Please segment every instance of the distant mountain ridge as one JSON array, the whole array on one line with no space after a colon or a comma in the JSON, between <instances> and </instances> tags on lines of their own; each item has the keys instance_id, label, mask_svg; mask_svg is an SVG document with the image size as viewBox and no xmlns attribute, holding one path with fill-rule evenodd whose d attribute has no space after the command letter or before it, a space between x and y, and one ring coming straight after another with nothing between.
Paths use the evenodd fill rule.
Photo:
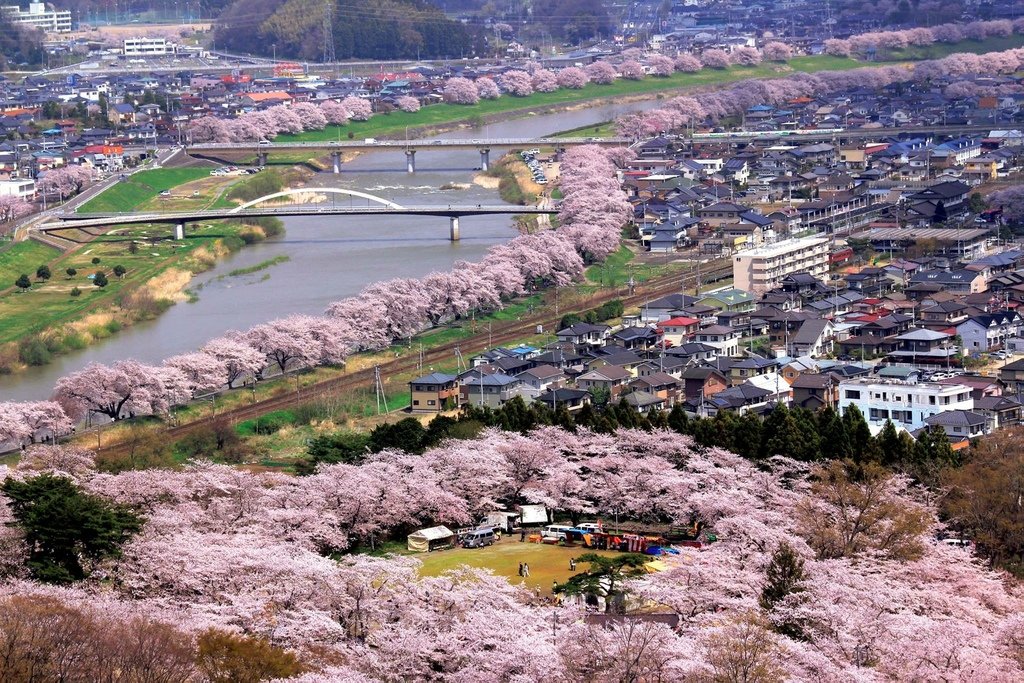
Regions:
<instances>
[{"instance_id":1,"label":"distant mountain ridge","mask_svg":"<svg viewBox=\"0 0 1024 683\"><path fill-rule=\"evenodd\" d=\"M215 23L215 47L235 51L320 62L329 51L330 41L325 41L325 26L330 26L335 58L405 59L473 56L483 44L483 36L479 28L448 19L439 8L422 0L381 0L371 3L354 0L236 0L225 9Z\"/></svg>"}]
</instances>

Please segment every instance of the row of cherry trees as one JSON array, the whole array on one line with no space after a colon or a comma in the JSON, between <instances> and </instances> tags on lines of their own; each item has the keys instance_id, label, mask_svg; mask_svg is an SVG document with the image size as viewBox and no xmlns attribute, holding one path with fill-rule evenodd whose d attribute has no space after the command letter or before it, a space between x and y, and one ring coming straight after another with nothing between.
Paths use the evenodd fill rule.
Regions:
<instances>
[{"instance_id":1,"label":"row of cherry trees","mask_svg":"<svg viewBox=\"0 0 1024 683\"><path fill-rule=\"evenodd\" d=\"M76 164L72 164L58 167L47 171L38 179L37 189L41 194L50 195L58 195L65 198L70 197L78 193L92 181L94 177L92 167Z\"/></svg>"},{"instance_id":2,"label":"row of cherry trees","mask_svg":"<svg viewBox=\"0 0 1024 683\"><path fill-rule=\"evenodd\" d=\"M489 431L473 442L449 442L418 456L390 450L369 456L363 465L331 465L300 478L195 462L177 471L149 470L112 475L96 473L90 452L62 447L32 447L11 475L20 479L46 470L64 473L88 491L137 508L147 519L143 531L124 547L123 556L77 588L60 591L60 598L78 606L97 600L114 611L141 614L193 633L212 627L241 631L295 651L317 672L299 680L592 681L651 680L734 680L726 672L742 663L761 673L752 680L1021 680L1023 600L962 550L934 542L938 521L902 478L868 472L852 479L837 468L809 473L798 464L778 458L760 467L725 451L696 449L687 437L668 432L621 431L614 436L543 428L528 435ZM609 628L587 626L576 609L539 606L530 593L484 571L460 568L436 577L419 577L416 559L342 554L353 544L431 524L461 525L494 508L528 502L545 504L560 514L707 525L720 539L705 549L663 559L666 569L627 583L631 605L672 612L680 618L679 629L628 622ZM769 608L759 601L773 554L785 542L803 563L804 578ZM0 543L16 561L21 541L16 529L2 525ZM23 582L7 583L6 593L53 596L54 590ZM24 567L14 560L2 568L17 579Z\"/></svg>"},{"instance_id":3,"label":"row of cherry trees","mask_svg":"<svg viewBox=\"0 0 1024 683\"><path fill-rule=\"evenodd\" d=\"M6 431L0 431L0 443L21 443L65 432L73 422L92 414L116 420L131 416L159 414L198 395L262 378L266 371L283 373L296 368L342 363L355 351L381 349L437 324L478 311L494 310L515 296L551 286L564 286L581 276L585 263L602 260L618 247L620 227L630 218L630 206L615 177L616 165L633 155L627 149L606 152L592 145L571 150L564 155L560 185L564 194L559 230L522 235L490 249L479 263L457 262L452 271L432 273L422 278L398 278L369 285L356 296L330 304L325 316L292 315L211 340L202 349L168 358L160 366L126 360L107 365L94 363L57 381L49 407L61 417L41 426L29 418L31 404L12 402L0 403L0 415L8 416Z\"/></svg>"},{"instance_id":4,"label":"row of cherry trees","mask_svg":"<svg viewBox=\"0 0 1024 683\"><path fill-rule=\"evenodd\" d=\"M1011 74L1024 66L1024 48L978 55L957 53L941 59L921 62L913 66L868 67L846 71L828 71L811 74L795 74L781 79L740 81L727 88L695 96L675 97L663 107L622 117L617 120L618 131L624 136L635 138L654 135L690 125L737 115L757 104L781 105L795 98L819 96L859 88L880 88L894 83L938 79L961 78L970 74Z\"/></svg>"},{"instance_id":5,"label":"row of cherry trees","mask_svg":"<svg viewBox=\"0 0 1024 683\"><path fill-rule=\"evenodd\" d=\"M210 115L197 119L189 124L188 131L194 143L214 142L248 142L274 138L280 134L294 134L309 130L323 130L328 124L345 125L350 121L366 121L373 115L371 104L367 100L354 96L349 96L340 101L328 100L318 105L310 102L300 102L290 105L276 105L263 110L248 112L230 120ZM414 98L399 98L398 107L404 111L417 111L420 103Z\"/></svg>"},{"instance_id":6,"label":"row of cherry trees","mask_svg":"<svg viewBox=\"0 0 1024 683\"><path fill-rule=\"evenodd\" d=\"M1005 37L1015 33L1024 33L1024 18L1013 21L1007 20L977 21L964 24L943 24L932 27L920 27L906 30L873 32L855 35L848 39L829 39L824 42L826 53L839 56L863 55L874 49L899 49L911 46L927 46L936 43L956 43L966 39L981 40L993 37Z\"/></svg>"},{"instance_id":7,"label":"row of cherry trees","mask_svg":"<svg viewBox=\"0 0 1024 683\"><path fill-rule=\"evenodd\" d=\"M27 215L32 212L32 205L27 201L19 197L8 195L0 196L0 223L8 222Z\"/></svg>"}]
</instances>

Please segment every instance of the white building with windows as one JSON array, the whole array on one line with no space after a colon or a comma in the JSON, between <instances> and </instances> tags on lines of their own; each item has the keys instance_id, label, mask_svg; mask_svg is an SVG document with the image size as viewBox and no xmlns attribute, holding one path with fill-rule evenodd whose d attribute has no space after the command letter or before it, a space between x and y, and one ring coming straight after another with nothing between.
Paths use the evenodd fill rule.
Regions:
<instances>
[{"instance_id":1,"label":"white building with windows","mask_svg":"<svg viewBox=\"0 0 1024 683\"><path fill-rule=\"evenodd\" d=\"M737 252L733 258L733 285L736 289L761 294L769 290L779 287L786 276L795 273L806 273L823 280L828 271L828 239L824 237L808 237L784 240L756 248Z\"/></svg>"},{"instance_id":2,"label":"white building with windows","mask_svg":"<svg viewBox=\"0 0 1024 683\"><path fill-rule=\"evenodd\" d=\"M72 27L71 10L55 10L52 5L48 8L46 3L38 2L31 2L27 10L22 10L19 5L9 5L0 7L0 11L6 12L16 23L24 24L44 31L58 33L71 31Z\"/></svg>"},{"instance_id":3,"label":"white building with windows","mask_svg":"<svg viewBox=\"0 0 1024 683\"><path fill-rule=\"evenodd\" d=\"M895 425L911 432L926 425L926 419L941 413L956 410L973 411L974 401L969 387L957 384L942 384L890 379L867 378L842 381L839 385L839 408L841 413L854 404L863 414L872 432L877 433L884 427L887 420L891 420Z\"/></svg>"},{"instance_id":4,"label":"white building with windows","mask_svg":"<svg viewBox=\"0 0 1024 683\"><path fill-rule=\"evenodd\" d=\"M176 47L173 43L168 43L165 38L149 37L135 37L123 39L123 52L126 57L153 56L158 56L174 54Z\"/></svg>"}]
</instances>

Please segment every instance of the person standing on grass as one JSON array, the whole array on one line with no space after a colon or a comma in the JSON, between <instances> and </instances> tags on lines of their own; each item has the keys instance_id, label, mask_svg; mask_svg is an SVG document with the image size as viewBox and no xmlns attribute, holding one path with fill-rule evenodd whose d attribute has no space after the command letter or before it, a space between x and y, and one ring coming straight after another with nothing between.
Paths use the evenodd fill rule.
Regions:
<instances>
[{"instance_id":1,"label":"person standing on grass","mask_svg":"<svg viewBox=\"0 0 1024 683\"><path fill-rule=\"evenodd\" d=\"M524 578L528 578L530 575L530 571L528 563L523 563L523 574Z\"/></svg>"},{"instance_id":2,"label":"person standing on grass","mask_svg":"<svg viewBox=\"0 0 1024 683\"><path fill-rule=\"evenodd\" d=\"M520 577L524 577L524 563L520 562L519 565L518 573Z\"/></svg>"}]
</instances>

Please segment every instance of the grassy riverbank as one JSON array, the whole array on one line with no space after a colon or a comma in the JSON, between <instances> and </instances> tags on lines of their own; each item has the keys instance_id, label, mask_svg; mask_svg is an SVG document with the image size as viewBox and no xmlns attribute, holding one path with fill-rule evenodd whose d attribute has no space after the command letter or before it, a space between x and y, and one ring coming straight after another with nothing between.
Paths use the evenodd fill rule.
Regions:
<instances>
[{"instance_id":1,"label":"grassy riverbank","mask_svg":"<svg viewBox=\"0 0 1024 683\"><path fill-rule=\"evenodd\" d=\"M7 245L0 253L0 374L14 372L31 365L43 365L61 353L81 349L134 323L156 317L175 302L186 300L184 290L193 275L213 267L217 260L249 243L265 238L267 230L226 220L189 225L187 240L171 241L168 226L137 225L113 230L98 236L76 231L83 244L66 252L30 240ZM161 208L192 209L231 204L224 195L240 178L210 177L208 168L182 168L141 171L90 200L81 209L86 212L147 210ZM21 273L30 277L33 286L24 291L12 286ZM36 277L37 269L45 264L50 270L50 278ZM101 287L94 283L101 272L108 283ZM159 196L166 189L171 197Z\"/></svg>"},{"instance_id":2,"label":"grassy riverbank","mask_svg":"<svg viewBox=\"0 0 1024 683\"><path fill-rule=\"evenodd\" d=\"M357 139L404 134L406 128L439 127L460 122L483 122L488 117L533 112L546 107L580 104L602 99L652 95L684 88L725 84L749 78L766 78L783 76L794 71L812 72L826 70L843 70L857 68L865 65L850 58L823 56L796 57L786 64L766 63L752 67L736 66L720 70L706 69L694 74L676 73L666 78L649 77L638 81L619 79L608 85L590 84L581 89L560 89L553 92L535 93L527 97L503 96L493 100L482 100L476 105L437 104L425 107L414 113L396 112L378 115L365 122L351 122L345 126L330 126L320 131L308 131L298 134L277 136L276 141L326 141L352 138Z\"/></svg>"}]
</instances>

